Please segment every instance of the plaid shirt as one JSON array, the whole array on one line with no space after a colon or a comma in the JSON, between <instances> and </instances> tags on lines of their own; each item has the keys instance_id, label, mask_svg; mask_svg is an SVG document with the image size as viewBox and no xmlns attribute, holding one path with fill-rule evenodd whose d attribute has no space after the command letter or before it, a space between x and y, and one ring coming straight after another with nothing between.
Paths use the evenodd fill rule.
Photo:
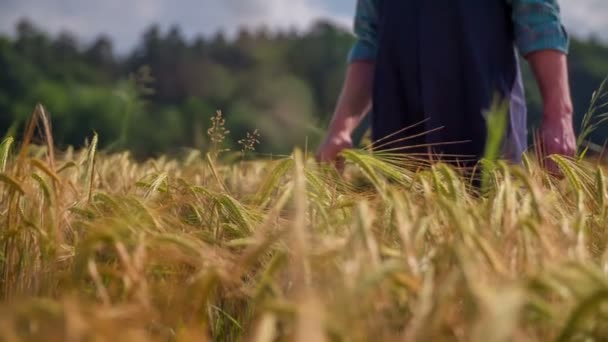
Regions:
<instances>
[{"instance_id":1,"label":"plaid shirt","mask_svg":"<svg viewBox=\"0 0 608 342\"><path fill-rule=\"evenodd\" d=\"M535 51L548 49L557 50L567 53L569 40L568 35L560 20L560 10L557 0L504 0L511 4L515 33L515 44L522 56ZM374 60L376 56L378 40L377 33L378 9L379 3L384 0L357 0L357 6L355 18L354 30L357 40L349 55L349 61L366 60Z\"/></svg>"}]
</instances>

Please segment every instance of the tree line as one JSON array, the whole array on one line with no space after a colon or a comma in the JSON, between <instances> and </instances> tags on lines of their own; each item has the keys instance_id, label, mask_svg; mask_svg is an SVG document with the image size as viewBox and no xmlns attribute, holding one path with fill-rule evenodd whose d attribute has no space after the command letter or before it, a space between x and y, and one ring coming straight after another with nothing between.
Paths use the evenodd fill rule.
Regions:
<instances>
[{"instance_id":1,"label":"tree line","mask_svg":"<svg viewBox=\"0 0 608 342\"><path fill-rule=\"evenodd\" d=\"M203 149L208 145L207 131L216 112L221 110L229 132L225 142L231 149L239 150L238 141L257 128L260 133L259 153L288 153L296 145L313 147L321 138L339 93L346 66L346 56L355 39L349 32L326 21L319 21L306 32L284 31L275 32L264 29L241 29L234 39L229 39L221 32L208 37L202 35L190 40L185 39L177 25L164 31L154 24L145 31L134 49L122 57L115 52L111 39L102 35L90 44L82 44L73 34L66 32L52 36L25 19L17 24L14 37L0 36L0 98L0 135L15 134L22 129L36 103L42 103L51 115L55 140L60 146L81 145L94 130L100 135L103 148L126 149L141 157L176 151L183 147ZM595 40L581 41L573 38L570 56L571 78L577 125L586 110L592 93L608 73L608 48ZM524 67L531 124L538 124L540 99L529 70ZM593 139L601 144L608 131L599 129Z\"/></svg>"}]
</instances>

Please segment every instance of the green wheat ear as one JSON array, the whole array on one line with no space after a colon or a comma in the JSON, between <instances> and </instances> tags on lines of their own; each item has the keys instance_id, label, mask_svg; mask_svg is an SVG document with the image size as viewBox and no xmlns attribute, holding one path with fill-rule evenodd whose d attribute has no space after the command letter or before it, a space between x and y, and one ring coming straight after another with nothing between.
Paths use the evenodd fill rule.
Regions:
<instances>
[{"instance_id":1,"label":"green wheat ear","mask_svg":"<svg viewBox=\"0 0 608 342\"><path fill-rule=\"evenodd\" d=\"M596 172L596 199L597 205L600 211L602 216L605 216L606 206L606 196L607 192L606 183L606 178L604 173L602 169L598 168Z\"/></svg>"},{"instance_id":2,"label":"green wheat ear","mask_svg":"<svg viewBox=\"0 0 608 342\"><path fill-rule=\"evenodd\" d=\"M278 188L281 181L287 173L291 171L294 165L294 160L291 158L287 158L278 162L270 171L265 179L261 184L259 188L255 197L255 203L259 206L263 206L270 199L270 195Z\"/></svg>"},{"instance_id":3,"label":"green wheat ear","mask_svg":"<svg viewBox=\"0 0 608 342\"><path fill-rule=\"evenodd\" d=\"M607 122L608 122L608 77L602 81L602 82L598 88L593 94L590 103L589 107L582 120L580 132L577 139L577 147L579 151L579 157L583 157L588 152L586 148L582 149L584 144L589 136L601 126Z\"/></svg>"},{"instance_id":4,"label":"green wheat ear","mask_svg":"<svg viewBox=\"0 0 608 342\"><path fill-rule=\"evenodd\" d=\"M505 134L507 128L508 120L509 102L496 96L489 111L488 110L486 118L487 134L487 138L484 152L484 156L482 166L482 190L485 194L489 189L495 162L500 158Z\"/></svg>"},{"instance_id":5,"label":"green wheat ear","mask_svg":"<svg viewBox=\"0 0 608 342\"><path fill-rule=\"evenodd\" d=\"M0 172L5 172L7 163L11 148L13 144L14 140L12 137L7 137L9 138L4 139L2 143L0 145Z\"/></svg>"},{"instance_id":6,"label":"green wheat ear","mask_svg":"<svg viewBox=\"0 0 608 342\"><path fill-rule=\"evenodd\" d=\"M35 173L34 172L31 176L39 185L42 191L48 207L49 207L53 206L54 198L54 193L51 189L51 188L43 178L39 174Z\"/></svg>"},{"instance_id":7,"label":"green wheat ear","mask_svg":"<svg viewBox=\"0 0 608 342\"><path fill-rule=\"evenodd\" d=\"M86 190L86 194L87 202L90 202L92 194L93 188L94 176L95 166L95 162L97 150L98 138L98 134L95 132L88 150L87 157L87 165L85 179Z\"/></svg>"}]
</instances>

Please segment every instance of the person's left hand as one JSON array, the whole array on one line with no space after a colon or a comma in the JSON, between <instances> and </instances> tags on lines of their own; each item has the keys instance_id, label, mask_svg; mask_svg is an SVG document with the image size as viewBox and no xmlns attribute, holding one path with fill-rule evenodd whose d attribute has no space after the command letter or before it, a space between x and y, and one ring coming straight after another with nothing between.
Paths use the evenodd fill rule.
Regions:
<instances>
[{"instance_id":1,"label":"person's left hand","mask_svg":"<svg viewBox=\"0 0 608 342\"><path fill-rule=\"evenodd\" d=\"M568 157L573 157L576 152L576 139L573 127L571 115L562 115L560 116L548 117L546 115L543 119L541 127L541 136L542 150L544 155L542 156L545 160L545 167L548 172L555 175L560 173L559 169L555 163L549 157L552 155L560 155Z\"/></svg>"}]
</instances>

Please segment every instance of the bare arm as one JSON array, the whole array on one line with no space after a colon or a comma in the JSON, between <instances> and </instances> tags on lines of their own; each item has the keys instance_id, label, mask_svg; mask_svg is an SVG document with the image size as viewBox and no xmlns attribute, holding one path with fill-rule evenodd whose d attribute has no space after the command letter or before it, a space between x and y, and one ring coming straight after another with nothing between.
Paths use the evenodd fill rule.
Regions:
<instances>
[{"instance_id":1,"label":"bare arm","mask_svg":"<svg viewBox=\"0 0 608 342\"><path fill-rule=\"evenodd\" d=\"M561 52L553 50L543 50L529 54L526 57L531 66L539 88L543 101L543 119L552 120L566 119L571 120L573 111L568 76L567 58L565 54Z\"/></svg>"},{"instance_id":2,"label":"bare arm","mask_svg":"<svg viewBox=\"0 0 608 342\"><path fill-rule=\"evenodd\" d=\"M318 161L329 162L334 161L337 157L341 150L352 147L352 140L351 135L371 108L372 102L372 89L374 74L375 63L372 61L356 61L349 64L344 83L334 114L332 118L326 138L318 150L317 157Z\"/></svg>"},{"instance_id":3,"label":"bare arm","mask_svg":"<svg viewBox=\"0 0 608 342\"><path fill-rule=\"evenodd\" d=\"M517 46L519 50L528 61L534 74L543 99L543 116L541 130L541 139L544 157L556 154L571 156L575 151L575 139L572 124L572 104L569 86L567 60L569 41L568 35L561 21L561 15L558 0L512 0L512 15ZM549 172L557 173L557 168L549 159L546 163Z\"/></svg>"},{"instance_id":4,"label":"bare arm","mask_svg":"<svg viewBox=\"0 0 608 342\"><path fill-rule=\"evenodd\" d=\"M350 52L348 58L348 68L342 90L326 136L317 153L317 160L324 162L331 162L336 160L340 152L344 149L352 147L352 140L351 135L364 117L370 111L372 104L372 87L374 75L375 61L378 46L378 6L379 0L357 0L357 4L354 23L354 32L357 40Z\"/></svg>"},{"instance_id":5,"label":"bare arm","mask_svg":"<svg viewBox=\"0 0 608 342\"><path fill-rule=\"evenodd\" d=\"M343 87L329 128L329 132L340 133L350 136L371 108L372 100L372 85L373 81L375 64L370 61L359 61L349 65Z\"/></svg>"},{"instance_id":6,"label":"bare arm","mask_svg":"<svg viewBox=\"0 0 608 342\"><path fill-rule=\"evenodd\" d=\"M541 50L525 55L533 70L543 101L543 114L541 132L541 137L545 156L556 154L568 156L575 155L575 136L573 128L573 111L568 76L567 57L563 52L554 50ZM557 172L556 166L550 161L546 163L550 172Z\"/></svg>"}]
</instances>

